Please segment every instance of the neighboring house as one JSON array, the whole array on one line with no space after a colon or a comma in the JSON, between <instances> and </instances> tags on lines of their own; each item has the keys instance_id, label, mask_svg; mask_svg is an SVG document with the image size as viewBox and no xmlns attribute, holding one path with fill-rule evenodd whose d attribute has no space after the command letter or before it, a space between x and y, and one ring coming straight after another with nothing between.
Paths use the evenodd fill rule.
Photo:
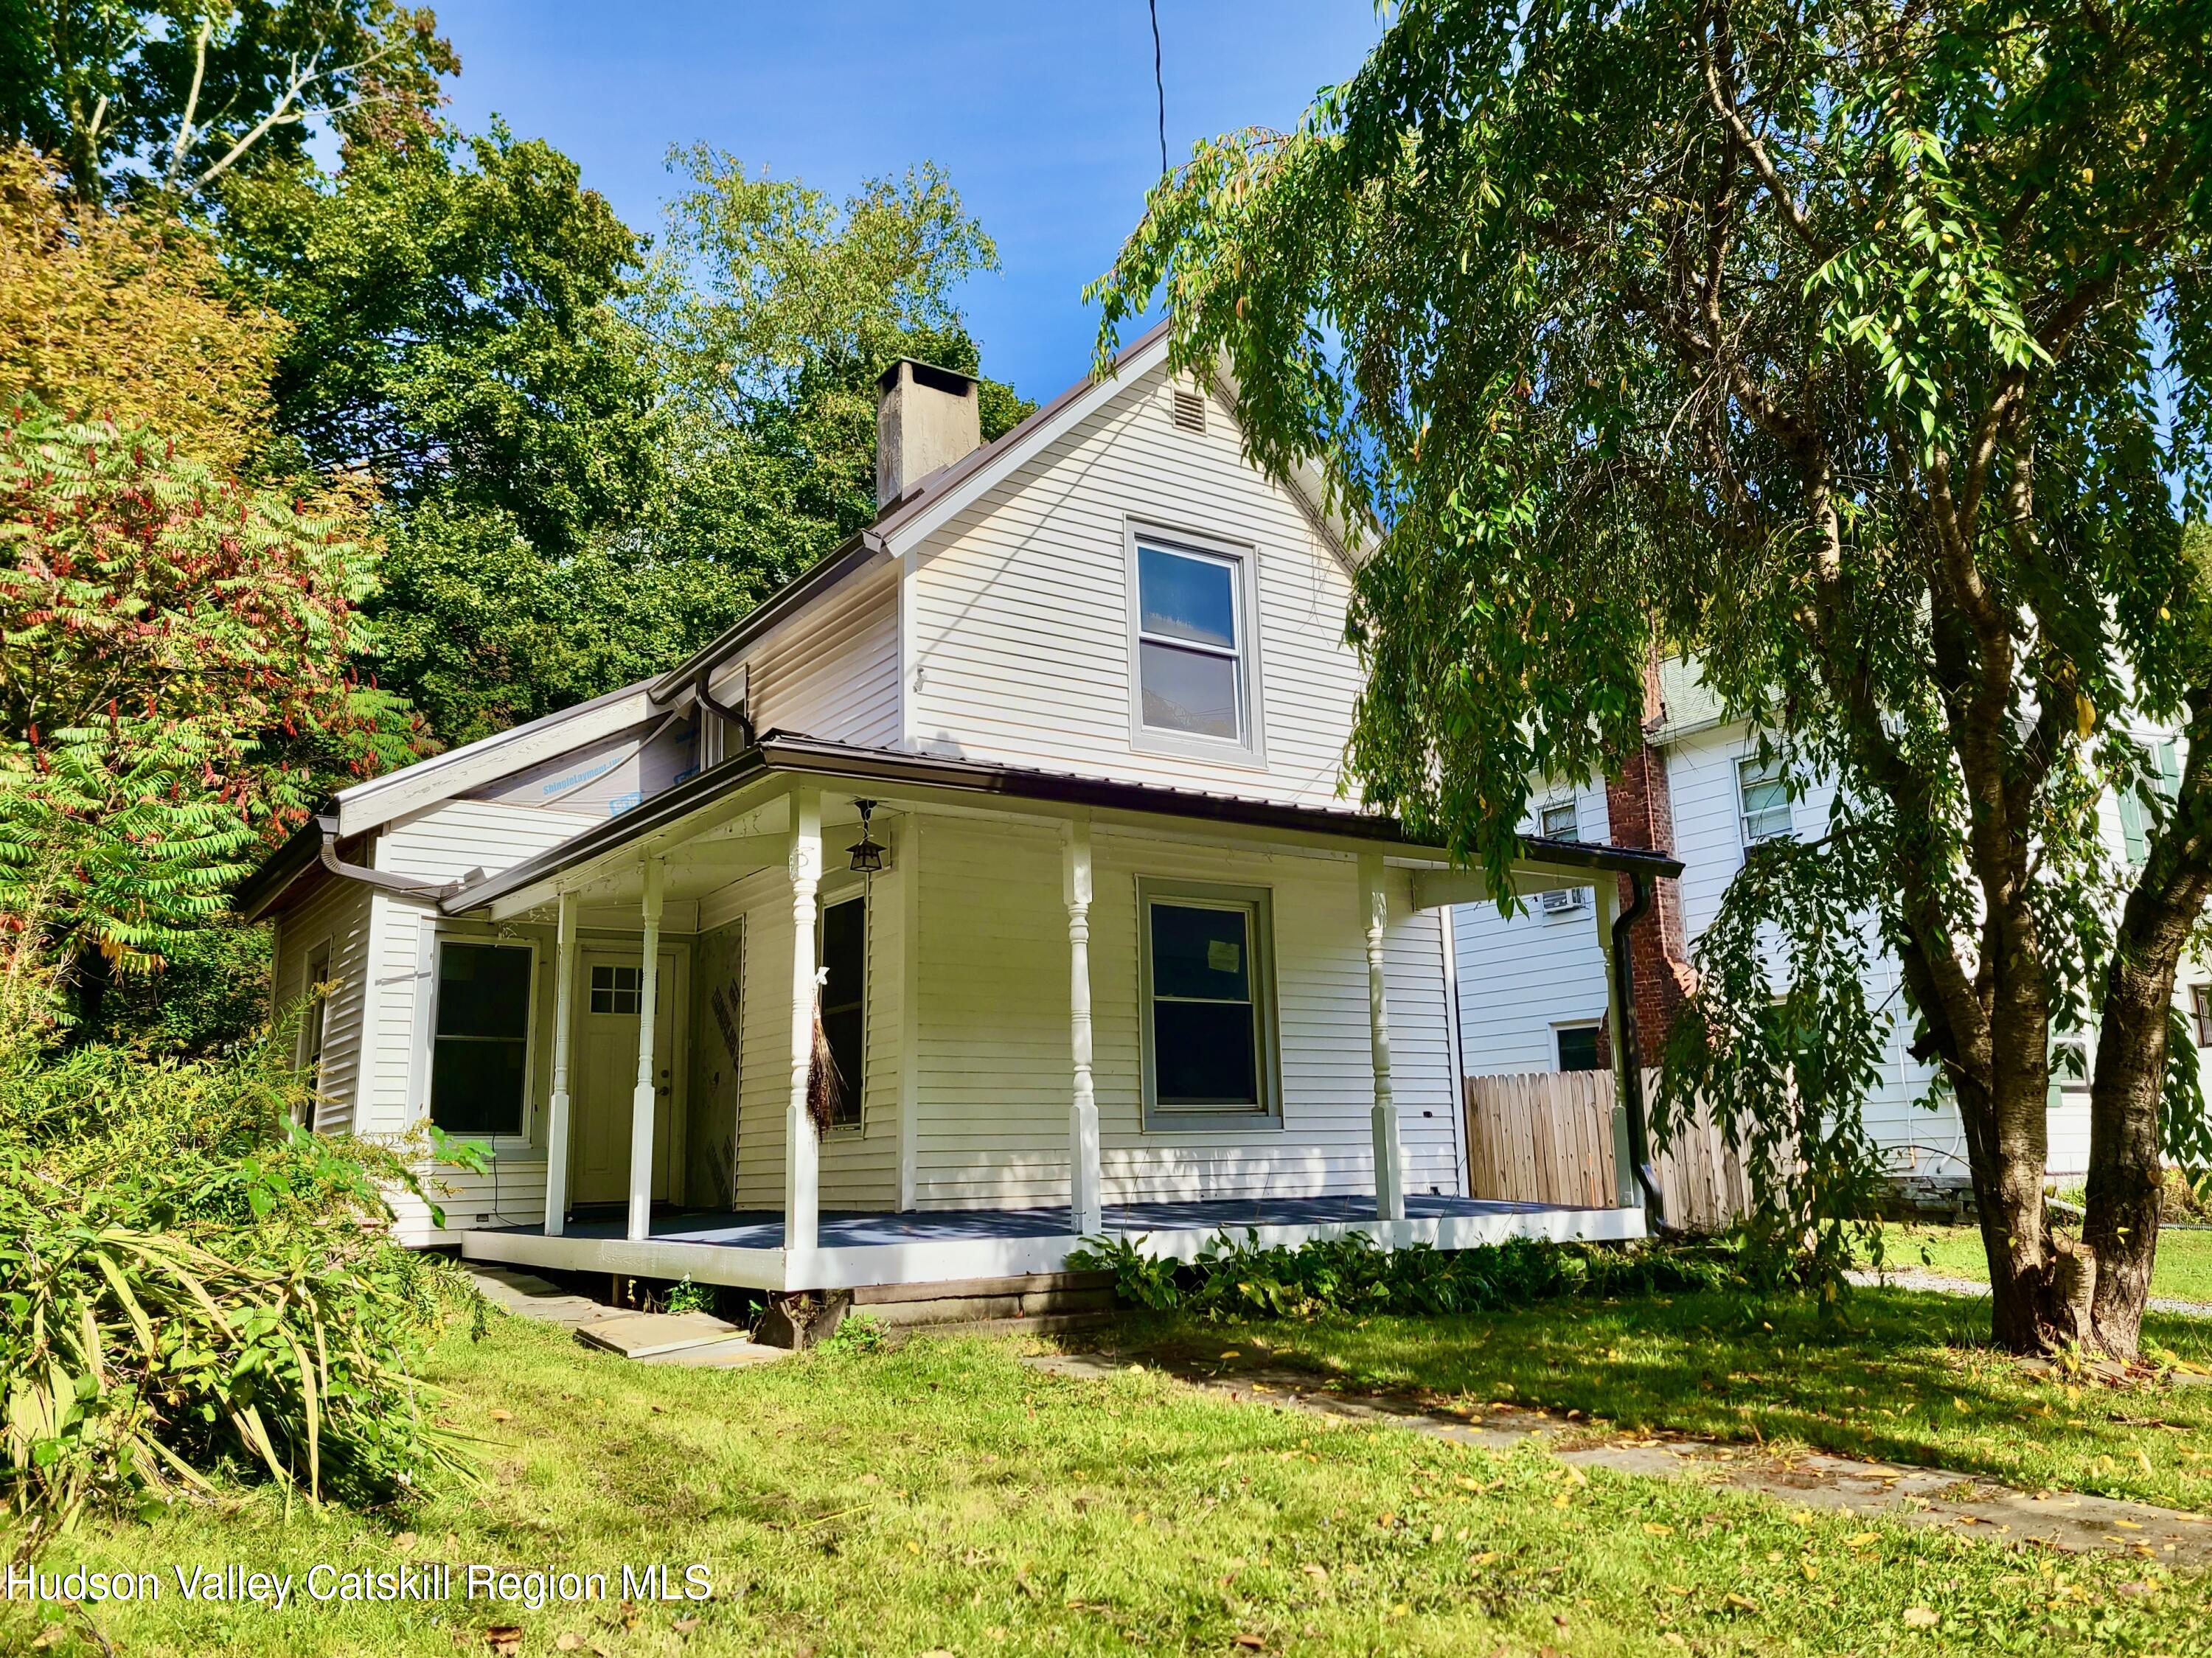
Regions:
<instances>
[{"instance_id":1,"label":"neighboring house","mask_svg":"<svg viewBox=\"0 0 2212 1658\"><path fill-rule=\"evenodd\" d=\"M1545 835L1670 851L1685 866L1679 880L1662 881L1654 914L1636 927L1632 942L1639 1033L1649 1056L1656 1055L1682 997L1694 983L1689 957L1750 847L1766 838L1823 831L1834 791L1813 779L1796 796L1742 724L1727 722L1690 661L1662 662L1649 686L1645 747L1622 774L1601 786L1538 791L1531 824ZM1607 1016L1606 969L1588 925L1590 890L1546 893L1525 914L1506 920L1489 904L1465 907L1455 919L1465 1072L1470 1076L1597 1068L1610 1063L1599 1040ZM1925 1109L1932 1072L1908 1052L1911 1036L1895 959L1885 950L1875 952L1868 987L1870 1003L1893 1015L1864 1120L1899 1182L1936 1196L1963 1191L1968 1173L1963 1130L1952 1102ZM2062 1070L2051 1091L2048 1169L2055 1177L2077 1178L2087 1169L2089 1042L2078 1035L2058 1038ZM2133 795L2108 802L2103 817L2114 850L2136 864L2145 853L2148 812ZM2212 1048L2212 989L2202 964L2185 961L2178 995L2201 1049ZM2179 746L2170 734L2138 732L2169 793L2179 778Z\"/></svg>"},{"instance_id":2,"label":"neighboring house","mask_svg":"<svg viewBox=\"0 0 2212 1658\"><path fill-rule=\"evenodd\" d=\"M403 1210L403 1236L477 1258L792 1291L1054 1272L1085 1235L1148 1236L1152 1250L1190 1254L1224 1224L1286 1241L1362 1228L1388 1242L1639 1236L1639 1210L1534 1210L1467 1196L1450 914L1481 883L1337 793L1360 669L1342 635L1351 565L1309 477L1273 482L1243 462L1229 400L1169 378L1158 334L989 446L979 446L974 381L917 363L895 365L881 388L878 519L729 633L660 677L349 789L248 883L243 908L276 923L278 1000L335 985L301 1033L325 1128L400 1137L426 1121L493 1147L488 1176L445 1169L444 1229L418 1204ZM1520 890L1660 877L1679 867L1660 854L1537 842L1514 873ZM818 1133L807 1099L817 979L839 1096Z\"/></svg>"}]
</instances>

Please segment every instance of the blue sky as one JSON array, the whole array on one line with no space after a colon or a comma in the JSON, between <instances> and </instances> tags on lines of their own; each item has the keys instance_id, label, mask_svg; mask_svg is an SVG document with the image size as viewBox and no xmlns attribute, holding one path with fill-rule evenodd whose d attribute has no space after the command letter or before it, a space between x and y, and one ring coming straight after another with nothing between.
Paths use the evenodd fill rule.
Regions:
<instances>
[{"instance_id":1,"label":"blue sky","mask_svg":"<svg viewBox=\"0 0 2212 1658\"><path fill-rule=\"evenodd\" d=\"M520 136L544 137L568 153L633 228L654 232L673 183L663 163L669 144L698 139L841 197L860 181L928 158L942 164L1000 248L1002 273L972 282L962 299L988 372L1042 401L1085 373L1096 320L1079 290L1110 261L1159 168L1152 39L1144 0L947 0L931 5L847 0L719 5L656 0L434 0L441 25L463 60L449 113L471 131L502 114ZM1370 0L1159 0L1170 155L1180 160L1196 137L1247 125L1288 125L1317 89L1352 72L1381 27Z\"/></svg>"}]
</instances>

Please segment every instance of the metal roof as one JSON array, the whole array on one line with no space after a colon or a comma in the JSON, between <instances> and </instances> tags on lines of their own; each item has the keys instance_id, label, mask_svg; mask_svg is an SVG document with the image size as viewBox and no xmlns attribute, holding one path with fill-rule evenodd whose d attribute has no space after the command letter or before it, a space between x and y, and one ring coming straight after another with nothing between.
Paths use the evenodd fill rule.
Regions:
<instances>
[{"instance_id":1,"label":"metal roof","mask_svg":"<svg viewBox=\"0 0 2212 1658\"><path fill-rule=\"evenodd\" d=\"M466 885L441 902L447 914L465 913L643 837L771 774L836 778L873 785L903 785L1000 796L1007 799L1336 836L1443 855L1440 847L1409 838L1395 818L1346 808L1320 807L1047 770L1042 768L836 743L799 734L770 732L752 748L613 818L499 873ZM1524 860L1562 868L1678 876L1684 865L1663 853L1524 836Z\"/></svg>"}]
</instances>

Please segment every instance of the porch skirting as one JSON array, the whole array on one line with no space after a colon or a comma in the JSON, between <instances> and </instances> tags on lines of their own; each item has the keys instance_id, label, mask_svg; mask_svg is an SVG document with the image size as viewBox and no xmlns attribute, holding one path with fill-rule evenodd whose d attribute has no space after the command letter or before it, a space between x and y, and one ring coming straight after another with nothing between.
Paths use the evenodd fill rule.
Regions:
<instances>
[{"instance_id":1,"label":"porch skirting","mask_svg":"<svg viewBox=\"0 0 2212 1658\"><path fill-rule=\"evenodd\" d=\"M461 1251L470 1260L776 1291L839 1290L884 1284L943 1282L1060 1272L1080 1243L1066 1207L820 1214L812 1248L787 1248L783 1218L775 1212L712 1212L654 1216L646 1238L626 1237L626 1216L570 1220L557 1236L532 1227L478 1229L460 1235ZM1408 1193L1404 1219L1378 1220L1370 1197L1324 1197L1109 1205L1103 1207L1101 1232L1139 1240L1148 1254L1189 1260L1224 1230L1242 1242L1249 1230L1269 1248L1362 1232L1386 1248L1466 1248L1522 1238L1561 1242L1624 1242L1644 1236L1644 1213L1638 1209L1569 1207Z\"/></svg>"}]
</instances>

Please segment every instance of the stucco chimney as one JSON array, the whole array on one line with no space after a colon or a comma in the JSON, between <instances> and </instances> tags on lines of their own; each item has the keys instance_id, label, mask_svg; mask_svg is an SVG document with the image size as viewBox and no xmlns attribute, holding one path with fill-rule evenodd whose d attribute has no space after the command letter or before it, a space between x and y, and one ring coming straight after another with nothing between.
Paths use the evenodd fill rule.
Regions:
<instances>
[{"instance_id":1,"label":"stucco chimney","mask_svg":"<svg viewBox=\"0 0 2212 1658\"><path fill-rule=\"evenodd\" d=\"M879 510L901 497L930 473L964 458L981 445L978 383L974 377L909 359L899 359L879 376L876 491Z\"/></svg>"}]
</instances>

